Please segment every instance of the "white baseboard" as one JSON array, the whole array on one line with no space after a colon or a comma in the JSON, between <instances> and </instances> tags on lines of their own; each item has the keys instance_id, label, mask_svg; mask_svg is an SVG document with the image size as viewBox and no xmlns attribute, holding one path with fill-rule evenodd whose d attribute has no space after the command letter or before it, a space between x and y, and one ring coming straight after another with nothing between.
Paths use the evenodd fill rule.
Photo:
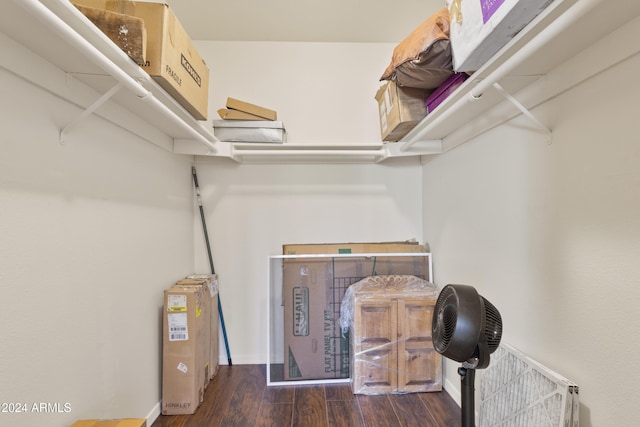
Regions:
<instances>
[{"instance_id":1,"label":"white baseboard","mask_svg":"<svg viewBox=\"0 0 640 427\"><path fill-rule=\"evenodd\" d=\"M146 417L147 422L147 426L151 426L160 415L161 413L161 402L158 402L152 409Z\"/></svg>"},{"instance_id":2,"label":"white baseboard","mask_svg":"<svg viewBox=\"0 0 640 427\"><path fill-rule=\"evenodd\" d=\"M459 407L461 407L461 395L460 388L452 383L449 379L445 379L444 384L444 388L447 393L452 397Z\"/></svg>"}]
</instances>

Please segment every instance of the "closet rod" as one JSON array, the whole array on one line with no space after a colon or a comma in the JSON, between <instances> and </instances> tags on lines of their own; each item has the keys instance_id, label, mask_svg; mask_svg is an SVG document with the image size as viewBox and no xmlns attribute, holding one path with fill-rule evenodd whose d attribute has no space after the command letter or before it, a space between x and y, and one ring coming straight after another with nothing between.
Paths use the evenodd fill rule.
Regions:
<instances>
[{"instance_id":1,"label":"closet rod","mask_svg":"<svg viewBox=\"0 0 640 427\"><path fill-rule=\"evenodd\" d=\"M205 145L214 152L218 150L214 144L186 123L170 109L156 98L136 80L127 74L95 47L80 35L58 16L37 0L12 0L17 4L22 7L46 26L60 36L75 49L85 56L124 86L128 90L135 94L139 99L152 104L154 108L160 111L194 138ZM70 2L68 7L74 7Z\"/></svg>"},{"instance_id":2,"label":"closet rod","mask_svg":"<svg viewBox=\"0 0 640 427\"><path fill-rule=\"evenodd\" d=\"M318 155L335 155L358 156L375 156L379 157L384 155L383 151L379 150L342 150L320 149L315 150L299 149L264 150L256 149L252 149L248 150L234 150L233 154L244 155L248 154L250 155L257 154L266 156L270 155L277 156L281 155L284 156L293 156L309 154Z\"/></svg>"},{"instance_id":3,"label":"closet rod","mask_svg":"<svg viewBox=\"0 0 640 427\"><path fill-rule=\"evenodd\" d=\"M300 158L307 158L313 161L319 161L323 158L339 158L341 161L354 160L382 161L385 157L383 150L303 150L290 149L276 150L258 150L232 150L232 158L248 158L252 156L256 156L261 159L266 160L268 157L272 162L274 158L282 158L282 159L299 157Z\"/></svg>"},{"instance_id":4,"label":"closet rod","mask_svg":"<svg viewBox=\"0 0 640 427\"><path fill-rule=\"evenodd\" d=\"M491 73L487 77L483 79L469 92L467 97L458 104L460 106L467 102L473 102L481 98L483 93L506 76L525 60L542 47L552 42L564 30L579 20L604 0L579 0L567 10L559 16L529 42L511 56L507 58ZM411 141L404 142L400 147L400 151L406 151L421 139L419 138L427 133L434 127L456 114L457 107L453 107L445 110L432 121L428 123L413 137ZM469 79L473 79L472 75Z\"/></svg>"}]
</instances>

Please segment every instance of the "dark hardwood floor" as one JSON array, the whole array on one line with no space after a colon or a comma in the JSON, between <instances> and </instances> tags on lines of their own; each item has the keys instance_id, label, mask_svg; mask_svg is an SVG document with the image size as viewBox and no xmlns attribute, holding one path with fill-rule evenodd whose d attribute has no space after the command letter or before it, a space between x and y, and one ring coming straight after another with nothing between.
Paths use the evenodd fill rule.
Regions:
<instances>
[{"instance_id":1,"label":"dark hardwood floor","mask_svg":"<svg viewBox=\"0 0 640 427\"><path fill-rule=\"evenodd\" d=\"M457 427L461 426L460 409L451 397L445 392L379 395L353 395L349 384L301 385L266 387L265 365L222 366L206 390L203 403L193 415L160 416L151 427L286 427L323 427L327 426L350 427Z\"/></svg>"}]
</instances>

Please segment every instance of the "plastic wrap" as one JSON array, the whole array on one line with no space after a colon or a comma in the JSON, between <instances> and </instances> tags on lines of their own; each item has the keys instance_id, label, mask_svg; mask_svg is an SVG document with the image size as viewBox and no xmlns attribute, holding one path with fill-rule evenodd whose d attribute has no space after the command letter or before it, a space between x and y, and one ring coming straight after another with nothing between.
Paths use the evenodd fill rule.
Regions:
<instances>
[{"instance_id":1,"label":"plastic wrap","mask_svg":"<svg viewBox=\"0 0 640 427\"><path fill-rule=\"evenodd\" d=\"M433 348L431 337L431 321L433 310L438 294L438 289L434 284L414 276L404 275L390 275L388 276L371 276L352 285L347 290L341 304L340 324L344 335L349 332L351 351L351 367L350 378L353 392L357 394L379 394L442 391L442 357Z\"/></svg>"},{"instance_id":2,"label":"plastic wrap","mask_svg":"<svg viewBox=\"0 0 640 427\"><path fill-rule=\"evenodd\" d=\"M340 317L340 324L343 333L347 333L349 329L353 324L355 298L379 298L381 294L390 298L408 296L431 297L437 300L438 292L437 287L432 283L411 275L384 275L380 276L370 276L350 286L346 291L341 304Z\"/></svg>"}]
</instances>

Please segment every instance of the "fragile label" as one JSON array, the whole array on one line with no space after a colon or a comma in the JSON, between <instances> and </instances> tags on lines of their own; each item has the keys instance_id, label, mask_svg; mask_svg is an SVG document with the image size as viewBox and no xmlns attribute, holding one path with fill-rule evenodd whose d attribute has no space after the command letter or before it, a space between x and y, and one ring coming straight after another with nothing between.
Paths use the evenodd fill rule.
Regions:
<instances>
[{"instance_id":1,"label":"fragile label","mask_svg":"<svg viewBox=\"0 0 640 427\"><path fill-rule=\"evenodd\" d=\"M167 315L168 323L168 335L169 341L186 341L189 339L188 332L188 320L187 313L171 313Z\"/></svg>"}]
</instances>

